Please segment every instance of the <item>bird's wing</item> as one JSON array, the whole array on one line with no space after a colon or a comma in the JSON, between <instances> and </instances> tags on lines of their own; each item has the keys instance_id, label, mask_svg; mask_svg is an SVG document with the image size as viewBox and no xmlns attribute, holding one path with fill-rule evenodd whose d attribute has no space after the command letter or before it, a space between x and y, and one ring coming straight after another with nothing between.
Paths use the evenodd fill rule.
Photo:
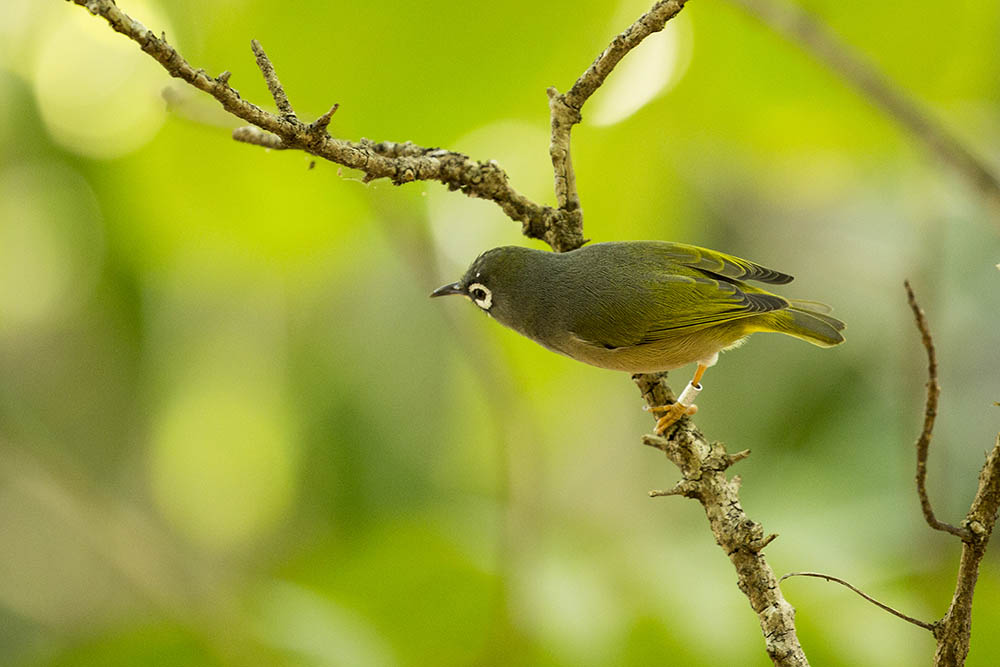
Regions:
<instances>
[{"instance_id":1,"label":"bird's wing","mask_svg":"<svg viewBox=\"0 0 1000 667\"><path fill-rule=\"evenodd\" d=\"M699 270L726 278L743 281L755 281L774 284L785 284L793 280L792 276L765 267L750 261L715 251L696 246L676 243L662 243L662 249L665 259Z\"/></svg>"},{"instance_id":2,"label":"bird's wing","mask_svg":"<svg viewBox=\"0 0 1000 667\"><path fill-rule=\"evenodd\" d=\"M696 271L684 274L668 273L653 277L645 286L647 298L633 301L630 309L602 312L596 317L582 318L571 326L572 333L579 339L611 349L646 344L706 328L722 323L789 307L789 302L781 297L748 285L730 280L714 278ZM657 299L654 295L669 293L669 298Z\"/></svg>"},{"instance_id":3,"label":"bird's wing","mask_svg":"<svg viewBox=\"0 0 1000 667\"><path fill-rule=\"evenodd\" d=\"M648 343L681 333L685 333L709 327L726 322L786 308L790 303L782 297L748 285L704 276L686 277L690 282L684 281L672 290L674 298L659 307L657 315L641 339L640 343ZM678 282L675 277L671 277L673 282Z\"/></svg>"}]
</instances>

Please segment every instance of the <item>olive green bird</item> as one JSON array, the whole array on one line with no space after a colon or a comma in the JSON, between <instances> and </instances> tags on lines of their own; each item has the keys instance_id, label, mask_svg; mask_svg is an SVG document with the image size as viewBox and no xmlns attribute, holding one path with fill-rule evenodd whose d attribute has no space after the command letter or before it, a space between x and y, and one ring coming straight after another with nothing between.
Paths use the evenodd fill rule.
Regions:
<instances>
[{"instance_id":1,"label":"olive green bird","mask_svg":"<svg viewBox=\"0 0 1000 667\"><path fill-rule=\"evenodd\" d=\"M701 389L700 381L706 369L716 363L720 352L740 345L753 332L776 332L793 336L825 348L843 343L844 323L830 316L831 308L819 302L783 298L748 282L782 285L794 280L791 276L730 255L690 245L658 241L627 241L592 244L569 252L557 253L512 246L498 247L479 255L459 281L438 288L430 296L465 295L491 318L552 350L594 366L633 373L666 371L697 362L695 375L675 404L653 409L666 413L657 421L656 432L660 434L675 421L696 411L693 401Z\"/></svg>"}]
</instances>

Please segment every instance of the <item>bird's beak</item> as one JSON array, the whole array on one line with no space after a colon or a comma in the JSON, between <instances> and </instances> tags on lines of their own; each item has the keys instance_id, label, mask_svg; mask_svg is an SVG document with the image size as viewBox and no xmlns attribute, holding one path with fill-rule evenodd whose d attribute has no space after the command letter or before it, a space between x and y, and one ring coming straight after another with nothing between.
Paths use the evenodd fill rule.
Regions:
<instances>
[{"instance_id":1,"label":"bird's beak","mask_svg":"<svg viewBox=\"0 0 1000 667\"><path fill-rule=\"evenodd\" d=\"M464 294L464 290L459 282L452 283L442 286L434 290L429 296L433 298L447 295L460 294Z\"/></svg>"}]
</instances>

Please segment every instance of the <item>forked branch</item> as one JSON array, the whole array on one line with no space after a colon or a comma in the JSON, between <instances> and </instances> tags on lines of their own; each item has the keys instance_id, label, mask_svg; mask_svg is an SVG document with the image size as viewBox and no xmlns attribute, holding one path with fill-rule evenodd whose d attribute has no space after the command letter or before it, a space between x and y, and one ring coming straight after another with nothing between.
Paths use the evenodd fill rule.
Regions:
<instances>
[{"instance_id":1,"label":"forked branch","mask_svg":"<svg viewBox=\"0 0 1000 667\"><path fill-rule=\"evenodd\" d=\"M232 115L252 125L253 129L242 128L234 131L234 138L257 145L278 149L298 149L343 166L364 172L364 181L386 178L397 185L414 181L435 181L469 196L493 201L512 219L522 223L522 232L528 237L544 240L558 250L569 249L583 244L582 231L578 220L566 211L533 202L510 185L506 174L495 161L475 161L463 154L443 149L422 147L411 143L351 141L331 137L326 131L332 110L310 125L297 119L269 59L258 43L254 43L253 50L280 113L270 113L244 99L229 84L229 71L213 77L189 64L167 41L118 8L112 0L71 0L107 21L112 28L133 40L170 74L211 95Z\"/></svg>"},{"instance_id":2,"label":"forked branch","mask_svg":"<svg viewBox=\"0 0 1000 667\"><path fill-rule=\"evenodd\" d=\"M904 281L908 302L921 335L921 339L928 358L928 380L923 427L916 444L917 460L916 485L922 511L926 521L932 528L953 534L964 540L970 536L968 531L937 519L934 513L928 497L926 487L927 461L937 410L940 388L937 377L937 366L935 346L927 324L925 316L917 301L909 281Z\"/></svg>"},{"instance_id":3,"label":"forked branch","mask_svg":"<svg viewBox=\"0 0 1000 667\"><path fill-rule=\"evenodd\" d=\"M951 533L960 537L963 545L955 591L947 613L934 626L933 630L937 645L934 664L951 667L963 665L969 651L971 635L972 604L980 566L997 519L997 514L1000 507L1000 434L997 438L979 474L979 483L969 511L959 528L936 520L930 508L922 478L925 473L926 460L937 397L936 380L936 364L933 342L926 321L908 282L906 286L909 302L929 358L928 404L925 413L924 429L917 443L918 459L918 490L925 517L933 528Z\"/></svg>"},{"instance_id":4,"label":"forked branch","mask_svg":"<svg viewBox=\"0 0 1000 667\"><path fill-rule=\"evenodd\" d=\"M616 37L577 80L566 94L562 94L554 87L548 88L551 120L550 155L554 170L556 198L560 209L568 212L582 226L582 216L570 151L570 135L573 126L582 120L581 110L584 104L602 84L617 64L645 38L662 30L667 22L682 10L687 0L659 0L652 8Z\"/></svg>"},{"instance_id":5,"label":"forked branch","mask_svg":"<svg viewBox=\"0 0 1000 667\"><path fill-rule=\"evenodd\" d=\"M939 621L928 623L909 616L871 597L843 579L815 572L797 572L784 575L781 580L794 576L804 576L821 578L844 585L875 605L904 620L932 632L937 642L934 664L939 666L958 667L964 664L970 647L972 603L980 566L1000 510L1000 434L979 473L979 484L969 511L960 527L942 522L935 517L926 492L926 462L937 409L937 402L940 391L937 381L937 363L934 343L923 311L920 307L910 284L906 280L905 285L908 300L928 358L928 391L922 432L916 444L917 456L917 486L920 503L926 521L933 528L961 537L963 546L955 590L948 612Z\"/></svg>"}]
</instances>

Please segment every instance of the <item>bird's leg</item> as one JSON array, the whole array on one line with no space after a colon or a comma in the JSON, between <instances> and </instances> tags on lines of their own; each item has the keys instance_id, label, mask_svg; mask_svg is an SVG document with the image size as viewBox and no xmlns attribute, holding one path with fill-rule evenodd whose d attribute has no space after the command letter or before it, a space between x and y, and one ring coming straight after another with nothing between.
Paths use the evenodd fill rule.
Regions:
<instances>
[{"instance_id":1,"label":"bird's leg","mask_svg":"<svg viewBox=\"0 0 1000 667\"><path fill-rule=\"evenodd\" d=\"M694 415L697 411L697 407L693 402L702 388L700 381L708 366L699 362L693 378L673 405L653 407L649 409L655 413L661 411L666 412L658 419L655 429L656 435L662 435L668 427L684 416Z\"/></svg>"}]
</instances>

